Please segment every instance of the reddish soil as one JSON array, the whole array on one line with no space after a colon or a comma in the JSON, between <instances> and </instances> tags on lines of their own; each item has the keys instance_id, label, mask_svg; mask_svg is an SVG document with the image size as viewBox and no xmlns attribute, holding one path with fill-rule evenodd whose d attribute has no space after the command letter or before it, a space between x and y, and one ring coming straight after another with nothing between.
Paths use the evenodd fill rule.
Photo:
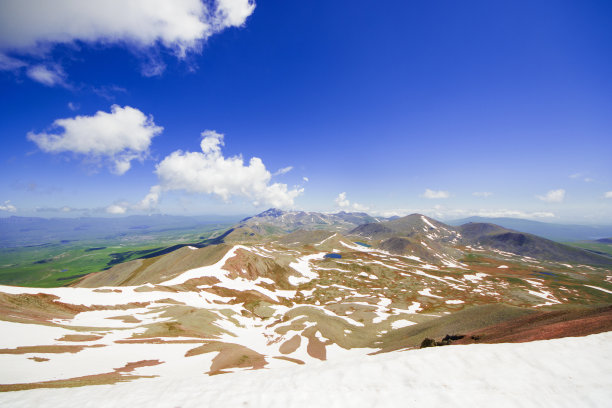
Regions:
<instances>
[{"instance_id":1,"label":"reddish soil","mask_svg":"<svg viewBox=\"0 0 612 408\"><path fill-rule=\"evenodd\" d=\"M78 342L82 342L95 341L103 338L103 336L93 335L70 334L69 334L67 335L66 335L56 340L61 341Z\"/></svg>"},{"instance_id":2,"label":"reddish soil","mask_svg":"<svg viewBox=\"0 0 612 408\"><path fill-rule=\"evenodd\" d=\"M274 356L273 358L281 360L285 360L291 362L301 365L304 365L305 363L304 361L297 359L284 356Z\"/></svg>"},{"instance_id":3,"label":"reddish soil","mask_svg":"<svg viewBox=\"0 0 612 408\"><path fill-rule=\"evenodd\" d=\"M29 346L18 347L13 349L0 349L0 354L18 354L41 353L49 354L62 353L77 353L81 351L85 348L102 347L106 345L99 344L89 346L83 345L51 345Z\"/></svg>"},{"instance_id":4,"label":"reddish soil","mask_svg":"<svg viewBox=\"0 0 612 408\"><path fill-rule=\"evenodd\" d=\"M27 358L36 362L45 362L50 360L51 359L35 356L33 357L32 357Z\"/></svg>"},{"instance_id":5,"label":"reddish soil","mask_svg":"<svg viewBox=\"0 0 612 408\"><path fill-rule=\"evenodd\" d=\"M142 376L128 375L122 374L130 372L139 367L150 366L161 364L160 360L143 360L141 361L128 363L123 367L116 369L112 372L71 378L63 380L55 380L33 383L11 384L0 384L0 392L15 391L43 388L54 388L75 387L106 384L112 384L129 381L141 378L151 378L156 376Z\"/></svg>"},{"instance_id":6,"label":"reddish soil","mask_svg":"<svg viewBox=\"0 0 612 408\"><path fill-rule=\"evenodd\" d=\"M573 337L584 336L603 332L612 331L612 305L593 309L580 309L543 312L522 317L465 334L464 338L452 342L452 344L493 343L526 342L540 340L546 340L565 337Z\"/></svg>"},{"instance_id":7,"label":"reddish soil","mask_svg":"<svg viewBox=\"0 0 612 408\"><path fill-rule=\"evenodd\" d=\"M292 353L298 349L301 343L301 338L300 336L296 334L290 339L286 341L280 346L279 351L283 354L290 354Z\"/></svg>"},{"instance_id":8,"label":"reddish soil","mask_svg":"<svg viewBox=\"0 0 612 408\"><path fill-rule=\"evenodd\" d=\"M201 344L203 340L196 340L198 339L190 340L166 340L159 338L146 338L142 339L129 339L117 340L113 343L122 344L187 344L196 343Z\"/></svg>"}]
</instances>

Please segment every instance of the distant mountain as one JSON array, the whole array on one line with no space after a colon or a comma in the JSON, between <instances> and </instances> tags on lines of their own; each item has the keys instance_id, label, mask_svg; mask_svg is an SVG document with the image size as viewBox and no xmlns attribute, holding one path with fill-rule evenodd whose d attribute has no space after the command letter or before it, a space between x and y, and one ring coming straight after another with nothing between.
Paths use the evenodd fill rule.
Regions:
<instances>
[{"instance_id":1,"label":"distant mountain","mask_svg":"<svg viewBox=\"0 0 612 408\"><path fill-rule=\"evenodd\" d=\"M559 262L612 265L612 258L555 242L538 236L509 229L491 223L469 223L456 227L451 226L419 214L414 214L394 220L360 225L348 233L369 241L375 246L392 253L415 256L430 262L450 264L458 257L459 246L475 246L512 253L533 258Z\"/></svg>"},{"instance_id":2,"label":"distant mountain","mask_svg":"<svg viewBox=\"0 0 612 408\"><path fill-rule=\"evenodd\" d=\"M407 216L387 221L375 223L371 223L359 226L350 231L350 234L358 235L371 240L376 240L399 236L423 236L428 239L443 240L452 240L457 236L456 231L452 227L433 219L420 214L412 214Z\"/></svg>"},{"instance_id":3,"label":"distant mountain","mask_svg":"<svg viewBox=\"0 0 612 408\"><path fill-rule=\"evenodd\" d=\"M379 248L392 253L415 256L432 263L438 263L442 262L453 263L454 258L459 257L461 252L449 244L457 243L458 235L454 228L420 214L412 214L407 216L387 221L362 225L355 228L349 232L350 235L359 237L370 242Z\"/></svg>"},{"instance_id":4,"label":"distant mountain","mask_svg":"<svg viewBox=\"0 0 612 408\"><path fill-rule=\"evenodd\" d=\"M559 224L543 222L514 218L498 218L471 217L467 218L449 221L446 223L452 226L457 226L472 222L477 223L486 223L499 225L507 228L532 234L560 242L589 240L593 240L612 237L612 225L595 226L585 225Z\"/></svg>"},{"instance_id":5,"label":"distant mountain","mask_svg":"<svg viewBox=\"0 0 612 408\"><path fill-rule=\"evenodd\" d=\"M537 259L545 259L550 261L576 263L607 265L612 265L612 257L597 254L578 248L566 245L534 235L507 229L497 225L485 223L468 223L457 227L462 236L461 242L465 244L478 245L491 249L499 250Z\"/></svg>"},{"instance_id":6,"label":"distant mountain","mask_svg":"<svg viewBox=\"0 0 612 408\"><path fill-rule=\"evenodd\" d=\"M95 217L59 218L20 217L16 216L0 218L0 247L10 247L32 245L38 245L51 242L100 239L109 239L170 230L192 229L213 224L230 224L235 222L239 217L231 216L182 216L162 215L136 216L122 217Z\"/></svg>"},{"instance_id":7,"label":"distant mountain","mask_svg":"<svg viewBox=\"0 0 612 408\"><path fill-rule=\"evenodd\" d=\"M365 213L356 212L352 213L342 211L334 214L327 214L315 212L295 211L284 211L276 208L272 208L253 216L245 218L232 227L232 231L224 237L224 242L251 241L274 235L282 235L299 230L322 230L340 232L346 232L361 224L376 223L387 219L373 217Z\"/></svg>"}]
</instances>

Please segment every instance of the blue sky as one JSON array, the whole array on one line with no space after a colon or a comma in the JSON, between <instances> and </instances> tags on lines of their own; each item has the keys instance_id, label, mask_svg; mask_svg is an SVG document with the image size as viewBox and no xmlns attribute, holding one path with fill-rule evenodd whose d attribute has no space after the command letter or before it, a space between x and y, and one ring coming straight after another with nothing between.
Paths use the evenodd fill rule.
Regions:
<instances>
[{"instance_id":1,"label":"blue sky","mask_svg":"<svg viewBox=\"0 0 612 408\"><path fill-rule=\"evenodd\" d=\"M36 216L123 215L160 212L174 214L251 214L272 206L316 211L361 210L382 215L422 212L441 219L460 218L471 215L527 217L544 221L596 223L612 222L612 3L605 1L465 1L306 2L229 0L157 2L133 0L129 13L121 2L76 2L50 8L44 1L7 1L0 4L0 134L4 148L0 152L0 216L21 215Z\"/></svg>"}]
</instances>

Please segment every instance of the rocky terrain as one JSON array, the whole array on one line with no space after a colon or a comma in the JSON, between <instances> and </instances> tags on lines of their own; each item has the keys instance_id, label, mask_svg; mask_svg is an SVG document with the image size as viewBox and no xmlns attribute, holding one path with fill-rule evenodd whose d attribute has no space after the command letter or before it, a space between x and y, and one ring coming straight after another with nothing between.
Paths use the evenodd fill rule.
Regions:
<instances>
[{"instance_id":1,"label":"rocky terrain","mask_svg":"<svg viewBox=\"0 0 612 408\"><path fill-rule=\"evenodd\" d=\"M296 366L326 360L361 358L365 355L420 348L426 338L432 345L478 343L521 342L600 333L612 330L612 259L490 224L468 224L456 228L417 214L394 220L379 220L366 216L348 214L328 216L271 210L243 221L210 242L177 247L160 254L126 262L86 276L67 287L49 289L0 286L0 325L4 334L0 342L0 363L7 368L0 371L0 390L7 391L106 384L173 375L213 375L244 370ZM249 228L258 238L240 241L231 233Z\"/></svg>"}]
</instances>

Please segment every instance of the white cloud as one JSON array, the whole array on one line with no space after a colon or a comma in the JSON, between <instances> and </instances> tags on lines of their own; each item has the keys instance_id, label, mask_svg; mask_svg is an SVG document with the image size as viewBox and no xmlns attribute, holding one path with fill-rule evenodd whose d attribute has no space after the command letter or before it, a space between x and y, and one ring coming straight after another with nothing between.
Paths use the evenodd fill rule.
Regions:
<instances>
[{"instance_id":1,"label":"white cloud","mask_svg":"<svg viewBox=\"0 0 612 408\"><path fill-rule=\"evenodd\" d=\"M303 178L302 178L304 182L309 182L309 178L304 176Z\"/></svg>"},{"instance_id":2,"label":"white cloud","mask_svg":"<svg viewBox=\"0 0 612 408\"><path fill-rule=\"evenodd\" d=\"M433 208L411 209L397 209L377 211L373 212L376 215L385 217L396 216L403 216L415 213L419 213L428 215L434 218L444 219L463 218L471 216L476 216L492 218L508 217L515 218L537 219L540 218L553 218L557 216L551 212L530 212L518 210L504 209L452 209L439 206L434 206Z\"/></svg>"},{"instance_id":3,"label":"white cloud","mask_svg":"<svg viewBox=\"0 0 612 408\"><path fill-rule=\"evenodd\" d=\"M76 103L70 102L69 101L68 105L67 105L70 110L75 111L80 109L80 105Z\"/></svg>"},{"instance_id":4,"label":"white cloud","mask_svg":"<svg viewBox=\"0 0 612 408\"><path fill-rule=\"evenodd\" d=\"M604 194L604 198L612 198L612 191L609 191Z\"/></svg>"},{"instance_id":5,"label":"white cloud","mask_svg":"<svg viewBox=\"0 0 612 408\"><path fill-rule=\"evenodd\" d=\"M3 205L1 203L0 206L0 211L15 212L17 211L17 208L13 205L10 202L10 200L6 200Z\"/></svg>"},{"instance_id":6,"label":"white cloud","mask_svg":"<svg viewBox=\"0 0 612 408\"><path fill-rule=\"evenodd\" d=\"M51 153L72 152L95 160L104 159L111 161L113 171L118 174L123 174L131 167L131 161L135 159L142 160L148 155L148 151L152 138L162 132L163 128L155 125L152 116L147 116L139 110L128 106L122 108L117 105L112 105L110 113L99 111L93 116L77 116L73 118L58 119L53 122L52 129L59 129L55 132L28 133L27 138L34 142L44 152Z\"/></svg>"},{"instance_id":7,"label":"white cloud","mask_svg":"<svg viewBox=\"0 0 612 408\"><path fill-rule=\"evenodd\" d=\"M571 174L569 177L572 179L580 179L585 182L590 183L588 182L592 182L595 180L592 178L585 175L587 174L583 173L574 173L576 174Z\"/></svg>"},{"instance_id":8,"label":"white cloud","mask_svg":"<svg viewBox=\"0 0 612 408\"><path fill-rule=\"evenodd\" d=\"M482 197L486 198L492 195L494 193L488 192L473 192L472 195L478 197Z\"/></svg>"},{"instance_id":9,"label":"white cloud","mask_svg":"<svg viewBox=\"0 0 612 408\"><path fill-rule=\"evenodd\" d=\"M336 205L342 208L351 208L356 211L366 211L370 208L366 206L358 203L351 203L347 198L346 192L341 192L338 196L334 201Z\"/></svg>"},{"instance_id":10,"label":"white cloud","mask_svg":"<svg viewBox=\"0 0 612 408\"><path fill-rule=\"evenodd\" d=\"M31 79L44 85L52 87L57 85L66 87L70 87L66 82L66 76L62 68L58 65L51 65L47 66L43 65L35 65L28 68L26 72L27 76Z\"/></svg>"},{"instance_id":11,"label":"white cloud","mask_svg":"<svg viewBox=\"0 0 612 408\"><path fill-rule=\"evenodd\" d=\"M241 156L224 157L221 150L223 143L223 135L211 130L207 130L202 133L201 152L191 152L175 151L161 161L156 167L156 173L159 179L159 187L155 185L139 205L154 206L159 198L162 191L181 190L191 193L211 194L220 198L225 201L229 201L233 197L244 197L252 200L254 205L270 205L276 207L288 207L292 206L296 197L303 193L303 188L288 189L286 184L276 183L270 184L271 175L260 158L253 157L246 166Z\"/></svg>"},{"instance_id":12,"label":"white cloud","mask_svg":"<svg viewBox=\"0 0 612 408\"><path fill-rule=\"evenodd\" d=\"M107 45L116 44L131 47L141 53L162 46L173 51L178 58L185 58L188 53L201 51L202 45L210 36L227 28L241 26L254 11L255 5L252 0L217 0L213 2L196 0L59 0L50 2L46 0L2 0L0 4L0 51L5 54L4 58L0 56L0 66L17 67L19 60L7 56L6 52L45 58L56 44L66 44L85 43ZM155 69L164 69L158 65Z\"/></svg>"},{"instance_id":13,"label":"white cloud","mask_svg":"<svg viewBox=\"0 0 612 408\"><path fill-rule=\"evenodd\" d=\"M553 218L557 215L551 212L529 212L514 210L501 209L499 210L479 210L471 212L470 215L485 217L496 218L510 217L517 218Z\"/></svg>"},{"instance_id":14,"label":"white cloud","mask_svg":"<svg viewBox=\"0 0 612 408\"><path fill-rule=\"evenodd\" d=\"M293 166L288 166L283 168L282 168L278 170L274 173L273 172L272 176L277 176L285 174L289 172L293 169Z\"/></svg>"},{"instance_id":15,"label":"white cloud","mask_svg":"<svg viewBox=\"0 0 612 408\"><path fill-rule=\"evenodd\" d=\"M354 203L353 202L352 207L355 211L359 211L361 212L369 210L369 207L358 203Z\"/></svg>"},{"instance_id":16,"label":"white cloud","mask_svg":"<svg viewBox=\"0 0 612 408\"><path fill-rule=\"evenodd\" d=\"M539 199L546 202L561 202L564 200L565 194L565 190L563 189L558 189L556 190L551 190L546 193L546 195L541 195L535 196Z\"/></svg>"},{"instance_id":17,"label":"white cloud","mask_svg":"<svg viewBox=\"0 0 612 408\"><path fill-rule=\"evenodd\" d=\"M446 191L435 191L430 189L426 189L422 197L430 199L445 199L450 197L450 193Z\"/></svg>"},{"instance_id":18,"label":"white cloud","mask_svg":"<svg viewBox=\"0 0 612 408\"><path fill-rule=\"evenodd\" d=\"M216 16L215 18L216 24L223 28L232 26L237 27L245 23L246 18L250 16L254 10L255 6L254 1L242 0L217 0L217 7Z\"/></svg>"},{"instance_id":19,"label":"white cloud","mask_svg":"<svg viewBox=\"0 0 612 408\"><path fill-rule=\"evenodd\" d=\"M334 200L337 205L342 208L350 206L350 202L346 197L346 192L341 192L335 200Z\"/></svg>"},{"instance_id":20,"label":"white cloud","mask_svg":"<svg viewBox=\"0 0 612 408\"><path fill-rule=\"evenodd\" d=\"M148 210L152 209L157 206L162 192L161 186L156 185L151 187L149 192L140 203L133 207L136 209L143 210Z\"/></svg>"},{"instance_id":21,"label":"white cloud","mask_svg":"<svg viewBox=\"0 0 612 408\"><path fill-rule=\"evenodd\" d=\"M106 208L106 212L110 214L125 214L127 210L127 207L122 205L116 204L112 204L114 205L111 205Z\"/></svg>"},{"instance_id":22,"label":"white cloud","mask_svg":"<svg viewBox=\"0 0 612 408\"><path fill-rule=\"evenodd\" d=\"M12 71L17 70L28 65L25 62L18 59L7 56L0 52L0 71Z\"/></svg>"}]
</instances>

